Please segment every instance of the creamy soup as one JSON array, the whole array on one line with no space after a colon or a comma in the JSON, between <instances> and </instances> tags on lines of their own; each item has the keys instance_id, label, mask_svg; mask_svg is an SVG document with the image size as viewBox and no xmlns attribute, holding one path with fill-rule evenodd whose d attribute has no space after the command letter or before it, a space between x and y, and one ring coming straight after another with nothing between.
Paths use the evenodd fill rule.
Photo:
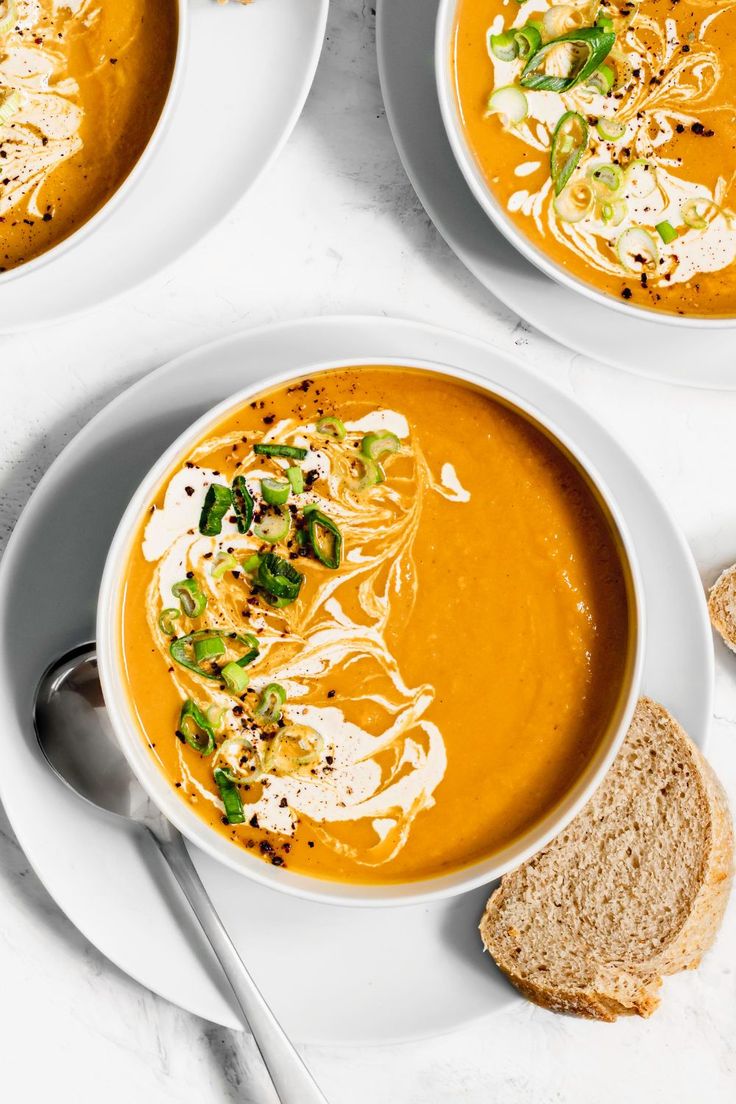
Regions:
<instances>
[{"instance_id":1,"label":"creamy soup","mask_svg":"<svg viewBox=\"0 0 736 1104\"><path fill-rule=\"evenodd\" d=\"M736 316L736 161L736 3L707 0L574 0L560 5L544 0L459 0L452 55L459 105L468 142L492 192L519 229L553 261L603 291L645 308L693 316Z\"/></svg>"},{"instance_id":2,"label":"creamy soup","mask_svg":"<svg viewBox=\"0 0 736 1104\"><path fill-rule=\"evenodd\" d=\"M122 603L122 649L130 700L152 753L181 797L218 832L272 864L316 876L355 882L388 883L437 876L482 859L515 840L554 808L589 761L617 707L631 658L628 585L611 526L585 478L552 441L522 416L473 387L416 370L366 366L325 373L266 393L227 415L169 472L144 518L129 555Z\"/></svg>"},{"instance_id":3,"label":"creamy soup","mask_svg":"<svg viewBox=\"0 0 736 1104\"><path fill-rule=\"evenodd\" d=\"M139 159L159 119L170 85L177 46L178 20L176 0L0 0L0 270L11 269L41 254L82 226L116 191Z\"/></svg>"}]
</instances>

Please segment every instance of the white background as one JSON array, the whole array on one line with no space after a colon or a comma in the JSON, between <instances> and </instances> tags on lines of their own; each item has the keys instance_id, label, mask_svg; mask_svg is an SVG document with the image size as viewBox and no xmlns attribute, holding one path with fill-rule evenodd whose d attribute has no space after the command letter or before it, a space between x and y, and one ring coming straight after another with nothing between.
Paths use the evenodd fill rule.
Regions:
<instances>
[{"instance_id":1,"label":"white background","mask_svg":"<svg viewBox=\"0 0 736 1104\"><path fill-rule=\"evenodd\" d=\"M0 530L4 542L35 483L54 457L95 411L141 375L179 353L237 328L317 314L377 313L415 318L458 329L515 352L585 405L626 445L671 508L690 541L706 585L736 556L736 495L734 491L736 394L669 388L577 357L533 332L486 293L450 253L419 206L395 152L384 116L376 72L373 9L359 0L333 0L328 35L313 91L298 127L277 163L237 210L206 242L144 288L85 317L41 331L0 338ZM609 1026L553 1016L526 1003L453 1036L389 1049L311 1049L306 1055L332 1104L522 1104L620 1104L733 1101L736 1090L736 910L733 902L719 941L698 972L666 982L662 1007L650 1021L628 1019ZM250 1046L242 1038L168 1006L120 973L77 933L37 882L0 812L0 1093L5 1100L163 1104L268 1101ZM717 645L716 710L709 753L736 806L736 658ZM616 317L601 342L616 342ZM663 331L662 356L675 338Z\"/></svg>"}]
</instances>

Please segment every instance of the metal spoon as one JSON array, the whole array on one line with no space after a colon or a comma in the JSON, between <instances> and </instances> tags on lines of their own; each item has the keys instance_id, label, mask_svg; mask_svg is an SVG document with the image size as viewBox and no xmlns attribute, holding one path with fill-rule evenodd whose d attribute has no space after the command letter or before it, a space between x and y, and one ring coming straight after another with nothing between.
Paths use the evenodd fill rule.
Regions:
<instances>
[{"instance_id":1,"label":"metal spoon","mask_svg":"<svg viewBox=\"0 0 736 1104\"><path fill-rule=\"evenodd\" d=\"M154 841L179 884L222 967L261 1054L281 1104L328 1104L325 1098L272 1013L229 938L189 856L181 835L158 811L132 773L111 729L102 695L94 644L84 644L63 655L43 676L37 688L34 706L34 724L40 747L53 770L72 790L95 806L141 825Z\"/></svg>"}]
</instances>

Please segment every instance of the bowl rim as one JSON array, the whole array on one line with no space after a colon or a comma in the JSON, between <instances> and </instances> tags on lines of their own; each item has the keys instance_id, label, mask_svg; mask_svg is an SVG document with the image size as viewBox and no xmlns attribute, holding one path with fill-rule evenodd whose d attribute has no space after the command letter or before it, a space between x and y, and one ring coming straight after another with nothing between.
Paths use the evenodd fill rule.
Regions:
<instances>
[{"instance_id":1,"label":"bowl rim","mask_svg":"<svg viewBox=\"0 0 736 1104\"><path fill-rule=\"evenodd\" d=\"M187 0L174 0L177 18L177 47L168 90L155 126L143 150L118 187L94 214L84 221L72 232L52 246L28 261L0 273L0 286L34 273L74 248L95 232L120 205L145 173L167 130L182 86L189 45L189 22Z\"/></svg>"},{"instance_id":2,"label":"bowl rim","mask_svg":"<svg viewBox=\"0 0 736 1104\"><path fill-rule=\"evenodd\" d=\"M170 444L140 482L126 507L110 544L98 595L96 628L99 674L111 724L128 763L153 802L191 843L239 874L268 887L303 898L340 905L371 906L413 905L448 898L485 885L533 856L568 825L602 781L624 739L639 696L644 660L645 634L644 590L634 545L616 499L590 459L550 417L511 390L464 368L425 358L395 357L356 357L313 362L278 373L272 373L225 398L196 419ZM576 464L609 514L609 522L619 542L621 560L627 575L631 621L629 653L621 692L607 731L578 778L553 809L521 837L494 856L439 877L406 882L372 885L327 880L272 867L225 839L183 802L148 750L124 684L119 625L119 613L130 546L146 508L168 472L211 427L257 395L289 382L335 369L356 368L372 364L399 369L418 370L464 382L505 403L538 426Z\"/></svg>"},{"instance_id":3,"label":"bowl rim","mask_svg":"<svg viewBox=\"0 0 736 1104\"><path fill-rule=\"evenodd\" d=\"M600 291L550 258L514 223L490 189L467 140L460 116L459 103L451 68L452 44L456 14L461 0L439 0L435 25L434 69L438 100L445 129L454 158L475 198L498 230L525 258L546 275L565 287L603 306L639 320L690 329L723 329L736 328L736 315L723 317L681 315L619 300L613 295Z\"/></svg>"}]
</instances>

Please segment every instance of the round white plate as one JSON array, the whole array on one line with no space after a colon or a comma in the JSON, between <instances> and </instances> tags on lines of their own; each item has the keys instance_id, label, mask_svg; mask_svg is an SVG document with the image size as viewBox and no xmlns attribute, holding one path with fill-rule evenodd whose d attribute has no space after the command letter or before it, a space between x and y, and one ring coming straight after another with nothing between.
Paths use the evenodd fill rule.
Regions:
<instances>
[{"instance_id":1,"label":"round white plate","mask_svg":"<svg viewBox=\"0 0 736 1104\"><path fill-rule=\"evenodd\" d=\"M137 286L182 255L225 217L281 149L299 117L314 76L326 28L329 0L261 0L246 7L234 2L222 7L212 0L188 0L189 41L181 87L169 124L150 162L130 192L91 235L56 260L4 285L0 299L0 333L23 330L89 309Z\"/></svg>"},{"instance_id":2,"label":"round white plate","mask_svg":"<svg viewBox=\"0 0 736 1104\"><path fill-rule=\"evenodd\" d=\"M406 172L426 211L451 248L482 284L506 305L538 329L576 351L627 370L632 370L664 381L707 388L736 389L736 364L733 353L736 326L717 330L685 329L631 317L597 304L554 282L524 258L496 229L474 197L453 156L440 111L434 73L435 24L439 0L378 0L377 39L380 80L389 124Z\"/></svg>"},{"instance_id":3,"label":"round white plate","mask_svg":"<svg viewBox=\"0 0 736 1104\"><path fill-rule=\"evenodd\" d=\"M653 491L624 452L586 412L520 363L465 337L417 323L368 318L333 318L299 322L243 333L187 355L149 375L109 405L86 426L49 469L19 521L0 567L0 794L18 839L46 888L81 931L123 970L174 1002L210 1020L235 1028L239 1023L225 986L177 891L154 851L136 832L97 814L51 775L36 746L31 723L31 701L38 677L52 659L93 633L97 589L111 535L134 488L163 449L204 410L260 377L330 359L401 357L426 358L479 373L540 406L588 454L623 509L640 560L648 621L644 689L670 707L698 742L704 742L711 713L712 645L701 585L689 549ZM476 930L486 889L436 905L381 909L339 907L303 901L258 886L192 849L197 866L230 932L285 1027L299 1042L386 1042L448 1031L518 999L481 950Z\"/></svg>"}]
</instances>

